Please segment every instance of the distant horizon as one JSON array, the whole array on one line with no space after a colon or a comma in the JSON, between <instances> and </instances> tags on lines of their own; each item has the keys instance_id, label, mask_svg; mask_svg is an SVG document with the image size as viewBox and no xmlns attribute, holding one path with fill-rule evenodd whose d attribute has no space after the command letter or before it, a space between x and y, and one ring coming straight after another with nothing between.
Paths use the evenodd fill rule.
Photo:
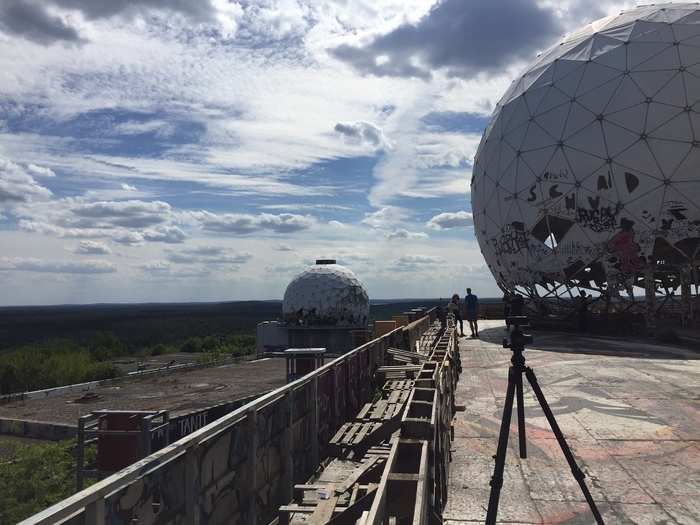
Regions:
<instances>
[{"instance_id":1,"label":"distant horizon","mask_svg":"<svg viewBox=\"0 0 700 525\"><path fill-rule=\"evenodd\" d=\"M155 305L159 306L168 305L210 305L232 303L251 303L255 302L264 303L282 302L284 299L245 299L213 301L156 301L134 302L106 302L84 303L29 304L20 304L0 305L0 310L6 309L25 308L75 308L98 307L123 306L144 306ZM447 295L443 297L419 297L369 299L371 304L426 301L435 302L443 300L449 300L450 297ZM477 295L480 301L501 301L500 297L482 297Z\"/></svg>"}]
</instances>

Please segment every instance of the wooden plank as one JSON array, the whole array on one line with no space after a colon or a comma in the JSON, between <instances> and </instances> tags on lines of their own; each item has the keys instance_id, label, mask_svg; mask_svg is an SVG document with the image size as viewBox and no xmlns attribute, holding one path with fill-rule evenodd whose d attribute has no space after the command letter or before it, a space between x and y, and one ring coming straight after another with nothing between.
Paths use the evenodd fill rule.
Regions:
<instances>
[{"instance_id":1,"label":"wooden plank","mask_svg":"<svg viewBox=\"0 0 700 525\"><path fill-rule=\"evenodd\" d=\"M350 505L340 513L332 517L332 518L328 523L328 525L354 525L369 508L373 501L376 493L377 485L373 484L368 489L365 495Z\"/></svg>"},{"instance_id":2,"label":"wooden plank","mask_svg":"<svg viewBox=\"0 0 700 525\"><path fill-rule=\"evenodd\" d=\"M325 525L331 518L337 503L340 496L337 494L332 494L328 499L322 500L319 502L314 511L309 518L307 522L308 525Z\"/></svg>"},{"instance_id":3,"label":"wooden plank","mask_svg":"<svg viewBox=\"0 0 700 525\"><path fill-rule=\"evenodd\" d=\"M358 468L357 468L344 480L335 488L335 492L339 495L349 490L352 485L356 483L361 476L371 468L379 461L383 459L375 456L370 458Z\"/></svg>"},{"instance_id":4,"label":"wooden plank","mask_svg":"<svg viewBox=\"0 0 700 525\"><path fill-rule=\"evenodd\" d=\"M368 514L363 523L366 525L382 525L387 521L385 518L388 477L390 471L396 463L399 440L395 438L392 443L392 448L389 456L386 461L380 482L377 489L377 494L374 499Z\"/></svg>"}]
</instances>

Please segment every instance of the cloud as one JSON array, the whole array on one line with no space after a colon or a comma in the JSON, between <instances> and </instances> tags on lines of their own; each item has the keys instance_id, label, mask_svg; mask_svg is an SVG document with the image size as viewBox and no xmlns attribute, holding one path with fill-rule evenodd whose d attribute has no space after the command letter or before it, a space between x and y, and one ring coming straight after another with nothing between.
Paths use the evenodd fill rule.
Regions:
<instances>
[{"instance_id":1,"label":"cloud","mask_svg":"<svg viewBox=\"0 0 700 525\"><path fill-rule=\"evenodd\" d=\"M311 228L316 222L313 217L286 213L277 215L265 213L256 215L248 214L215 214L207 211L191 212L192 217L197 220L205 231L238 235L243 235L255 232L266 231L277 233L290 233L297 232Z\"/></svg>"},{"instance_id":2,"label":"cloud","mask_svg":"<svg viewBox=\"0 0 700 525\"><path fill-rule=\"evenodd\" d=\"M287 244L282 243L277 245L273 248L275 251L286 252L294 252L295 250L293 247Z\"/></svg>"},{"instance_id":3,"label":"cloud","mask_svg":"<svg viewBox=\"0 0 700 525\"><path fill-rule=\"evenodd\" d=\"M214 6L210 0L200 0L196 1L186 0L43 0L47 4L51 4L67 9L79 11L87 19L109 18L118 15L130 17L144 12L161 10L175 12L188 16L201 21L211 20L214 10Z\"/></svg>"},{"instance_id":4,"label":"cloud","mask_svg":"<svg viewBox=\"0 0 700 525\"><path fill-rule=\"evenodd\" d=\"M129 200L127 201L102 201L77 204L70 209L73 215L100 223L107 223L114 226L137 228L142 228L162 223L166 221L171 212L170 204L160 201L151 201ZM78 220L83 224L85 222Z\"/></svg>"},{"instance_id":5,"label":"cloud","mask_svg":"<svg viewBox=\"0 0 700 525\"><path fill-rule=\"evenodd\" d=\"M343 222L336 220L330 220L329 222L328 220L328 225L333 227L336 228L345 228L346 226Z\"/></svg>"},{"instance_id":6,"label":"cloud","mask_svg":"<svg viewBox=\"0 0 700 525\"><path fill-rule=\"evenodd\" d=\"M0 157L0 208L4 206L8 207L12 205L29 202L32 200L42 200L47 199L51 196L51 192L46 188L42 186L20 165Z\"/></svg>"},{"instance_id":7,"label":"cloud","mask_svg":"<svg viewBox=\"0 0 700 525\"><path fill-rule=\"evenodd\" d=\"M35 165L31 163L27 165L27 171L35 176L44 177L55 177L55 172L48 168Z\"/></svg>"},{"instance_id":8,"label":"cloud","mask_svg":"<svg viewBox=\"0 0 700 525\"><path fill-rule=\"evenodd\" d=\"M415 271L423 269L426 267L434 268L433 267L446 264L446 260L442 256L424 255L402 255L394 261L393 265L397 271Z\"/></svg>"},{"instance_id":9,"label":"cloud","mask_svg":"<svg viewBox=\"0 0 700 525\"><path fill-rule=\"evenodd\" d=\"M161 201L128 200L124 201L90 201L83 197L68 197L68 198L43 201L39 207L30 203L15 207L14 212L20 219L17 224L24 231L67 238L78 238L87 239L106 238L120 244L134 246L149 242L159 242L171 244L182 243L187 237L186 233L173 223L178 218L169 204Z\"/></svg>"},{"instance_id":10,"label":"cloud","mask_svg":"<svg viewBox=\"0 0 700 525\"><path fill-rule=\"evenodd\" d=\"M356 121L352 122L339 122L335 125L334 130L345 138L350 144L366 145L370 145L377 149L391 149L392 145L390 141L386 138L381 128L375 124L365 121Z\"/></svg>"},{"instance_id":11,"label":"cloud","mask_svg":"<svg viewBox=\"0 0 700 525\"><path fill-rule=\"evenodd\" d=\"M159 226L155 228L144 230L142 234L144 240L152 242L161 242L171 244L183 243L187 236L178 226Z\"/></svg>"},{"instance_id":12,"label":"cloud","mask_svg":"<svg viewBox=\"0 0 700 525\"><path fill-rule=\"evenodd\" d=\"M115 265L107 261L95 260L73 261L60 261L44 260L33 258L16 258L0 257L0 270L7 270L49 273L82 274L91 274L112 273L117 271Z\"/></svg>"},{"instance_id":13,"label":"cloud","mask_svg":"<svg viewBox=\"0 0 700 525\"><path fill-rule=\"evenodd\" d=\"M406 212L401 208L393 206L385 206L376 211L377 212L366 213L362 223L374 228L387 228L392 226L406 218Z\"/></svg>"},{"instance_id":14,"label":"cloud","mask_svg":"<svg viewBox=\"0 0 700 525\"><path fill-rule=\"evenodd\" d=\"M83 240L85 241L80 241L80 243L71 250L74 254L104 255L112 253L111 249L104 243L99 241Z\"/></svg>"},{"instance_id":15,"label":"cloud","mask_svg":"<svg viewBox=\"0 0 700 525\"><path fill-rule=\"evenodd\" d=\"M510 64L516 61L530 58L536 50L550 43L562 30L554 11L540 6L533 0L472 0L467 3L462 0L442 0L416 23L405 23L363 45L343 44L330 50L332 55L349 64L361 73L383 76L414 77L430 79L434 70L441 69L451 76L469 77L482 72L499 73Z\"/></svg>"},{"instance_id":16,"label":"cloud","mask_svg":"<svg viewBox=\"0 0 700 525\"><path fill-rule=\"evenodd\" d=\"M460 211L458 212L445 212L432 217L426 224L427 227L436 230L446 230L458 228L465 228L473 225L473 214L465 211Z\"/></svg>"},{"instance_id":17,"label":"cloud","mask_svg":"<svg viewBox=\"0 0 700 525\"><path fill-rule=\"evenodd\" d=\"M80 43L81 39L76 29L67 24L63 18L49 14L44 7L38 2L30 0L4 0L0 6L0 29L7 33L23 37L40 44L49 45L60 41L70 43Z\"/></svg>"},{"instance_id":18,"label":"cloud","mask_svg":"<svg viewBox=\"0 0 700 525\"><path fill-rule=\"evenodd\" d=\"M199 266L193 266L173 268L171 264L166 261L156 260L137 265L137 268L149 275L149 279L153 278L165 280L175 280L189 278L196 278L209 276L211 273L208 268Z\"/></svg>"},{"instance_id":19,"label":"cloud","mask_svg":"<svg viewBox=\"0 0 700 525\"><path fill-rule=\"evenodd\" d=\"M213 264L226 264L239 265L247 262L254 256L250 253L246 252L235 252L223 247L205 245L176 251L170 251L167 257L170 262L181 264L192 264L196 263Z\"/></svg>"},{"instance_id":20,"label":"cloud","mask_svg":"<svg viewBox=\"0 0 700 525\"><path fill-rule=\"evenodd\" d=\"M192 21L202 23L217 23L229 34L235 29L235 19L241 12L240 5L219 0L200 0L196 1L184 0L4 0L0 6L0 29L8 33L19 36L43 45L50 45L57 42L72 43L84 43L86 40L80 36L74 24L76 12L84 20L91 21L119 16L125 19L132 19L138 16L148 17L161 13L177 13ZM59 9L62 16L52 14Z\"/></svg>"},{"instance_id":21,"label":"cloud","mask_svg":"<svg viewBox=\"0 0 700 525\"><path fill-rule=\"evenodd\" d=\"M428 235L423 232L410 232L404 229L398 229L393 231L386 234L385 237L389 240L427 239Z\"/></svg>"},{"instance_id":22,"label":"cloud","mask_svg":"<svg viewBox=\"0 0 700 525\"><path fill-rule=\"evenodd\" d=\"M122 183L120 186L122 190L132 192L137 191L137 188L135 186L127 184L128 183Z\"/></svg>"}]
</instances>

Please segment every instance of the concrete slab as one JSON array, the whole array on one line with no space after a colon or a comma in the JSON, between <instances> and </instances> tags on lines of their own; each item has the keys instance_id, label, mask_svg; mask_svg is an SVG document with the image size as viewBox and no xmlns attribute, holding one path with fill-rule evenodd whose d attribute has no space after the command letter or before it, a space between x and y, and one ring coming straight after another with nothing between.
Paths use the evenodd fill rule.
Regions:
<instances>
[{"instance_id":1,"label":"concrete slab","mask_svg":"<svg viewBox=\"0 0 700 525\"><path fill-rule=\"evenodd\" d=\"M535 343L525 354L528 365L534 368L540 384L582 470L586 473L588 485L607 524L681 525L700 524L700 354L688 349L609 338L550 333L534 333ZM460 338L463 370L456 402L466 408L453 421L455 433L448 502L443 516L448 524L484 523L506 386L510 352L500 345L505 332L501 321L485 321L481 327L482 339ZM537 402L526 383L525 402L528 459L519 459L515 409L513 414L507 462L499 512L499 523L589 525L595 521Z\"/></svg>"}]
</instances>

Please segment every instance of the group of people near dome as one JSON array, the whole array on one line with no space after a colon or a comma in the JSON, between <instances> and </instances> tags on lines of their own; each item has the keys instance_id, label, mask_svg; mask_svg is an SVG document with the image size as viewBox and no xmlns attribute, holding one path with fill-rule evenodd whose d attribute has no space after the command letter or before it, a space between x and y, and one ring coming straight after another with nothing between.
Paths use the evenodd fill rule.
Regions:
<instances>
[{"instance_id":1,"label":"group of people near dome","mask_svg":"<svg viewBox=\"0 0 700 525\"><path fill-rule=\"evenodd\" d=\"M453 315L460 328L460 336L465 337L463 326L463 312L465 317L469 324L472 339L478 337L478 312L479 306L478 297L472 293L471 287L466 289L467 293L462 304L459 294L455 293L446 307L447 313ZM441 307L438 311L442 323L446 322L446 316L444 311Z\"/></svg>"}]
</instances>

